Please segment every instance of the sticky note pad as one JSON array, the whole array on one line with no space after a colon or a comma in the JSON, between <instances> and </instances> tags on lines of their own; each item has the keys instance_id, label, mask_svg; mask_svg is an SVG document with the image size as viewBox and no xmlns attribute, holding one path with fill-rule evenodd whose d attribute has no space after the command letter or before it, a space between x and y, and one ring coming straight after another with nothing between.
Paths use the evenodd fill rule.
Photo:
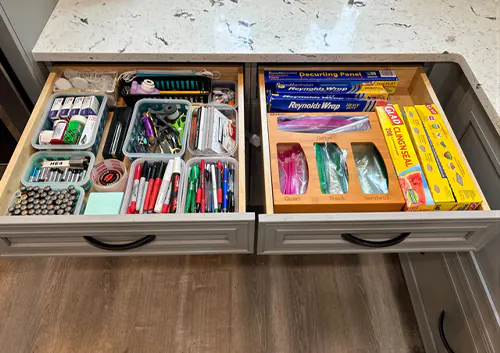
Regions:
<instances>
[{"instance_id":1,"label":"sticky note pad","mask_svg":"<svg viewBox=\"0 0 500 353\"><path fill-rule=\"evenodd\" d=\"M93 192L90 193L84 213L84 215L106 215L119 214L124 194L123 192Z\"/></svg>"}]
</instances>

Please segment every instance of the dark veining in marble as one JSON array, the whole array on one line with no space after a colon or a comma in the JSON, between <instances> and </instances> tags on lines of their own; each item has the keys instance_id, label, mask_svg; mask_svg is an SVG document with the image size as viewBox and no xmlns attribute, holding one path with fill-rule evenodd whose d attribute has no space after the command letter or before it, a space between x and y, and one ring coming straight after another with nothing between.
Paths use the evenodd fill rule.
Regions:
<instances>
[{"instance_id":1,"label":"dark veining in marble","mask_svg":"<svg viewBox=\"0 0 500 353\"><path fill-rule=\"evenodd\" d=\"M324 32L323 37L325 47L328 47L329 45L327 41L327 35L329 34L325 33Z\"/></svg>"},{"instance_id":2,"label":"dark veining in marble","mask_svg":"<svg viewBox=\"0 0 500 353\"><path fill-rule=\"evenodd\" d=\"M208 13L209 11L205 9L203 11Z\"/></svg>"},{"instance_id":3,"label":"dark veining in marble","mask_svg":"<svg viewBox=\"0 0 500 353\"><path fill-rule=\"evenodd\" d=\"M285 0L281 0L286 4L291 5L291 1Z\"/></svg>"},{"instance_id":4,"label":"dark veining in marble","mask_svg":"<svg viewBox=\"0 0 500 353\"><path fill-rule=\"evenodd\" d=\"M306 11L301 8L299 8L300 11L304 13L306 13Z\"/></svg>"},{"instance_id":5,"label":"dark veining in marble","mask_svg":"<svg viewBox=\"0 0 500 353\"><path fill-rule=\"evenodd\" d=\"M229 0L232 2L238 4L238 0Z\"/></svg>"},{"instance_id":6,"label":"dark veining in marble","mask_svg":"<svg viewBox=\"0 0 500 353\"><path fill-rule=\"evenodd\" d=\"M231 28L229 23L227 21L225 22L228 30L231 35L233 32Z\"/></svg>"},{"instance_id":7,"label":"dark veining in marble","mask_svg":"<svg viewBox=\"0 0 500 353\"><path fill-rule=\"evenodd\" d=\"M104 39L106 38L102 38L102 39L96 42L91 46L90 46L88 50L90 51L95 48L98 44L106 40Z\"/></svg>"},{"instance_id":8,"label":"dark veining in marble","mask_svg":"<svg viewBox=\"0 0 500 353\"><path fill-rule=\"evenodd\" d=\"M295 53L295 51L291 49L287 49L292 53Z\"/></svg>"},{"instance_id":9,"label":"dark veining in marble","mask_svg":"<svg viewBox=\"0 0 500 353\"><path fill-rule=\"evenodd\" d=\"M87 25L88 25L88 18L84 18L74 15L74 18L78 19L83 23Z\"/></svg>"},{"instance_id":10,"label":"dark veining in marble","mask_svg":"<svg viewBox=\"0 0 500 353\"><path fill-rule=\"evenodd\" d=\"M221 0L209 0L212 7L216 5L220 6L220 7L224 6L224 2Z\"/></svg>"},{"instance_id":11,"label":"dark veining in marble","mask_svg":"<svg viewBox=\"0 0 500 353\"><path fill-rule=\"evenodd\" d=\"M196 21L192 14L185 11L177 11L174 15L174 17L180 18L181 17L188 19L192 22Z\"/></svg>"},{"instance_id":12,"label":"dark veining in marble","mask_svg":"<svg viewBox=\"0 0 500 353\"><path fill-rule=\"evenodd\" d=\"M353 4L358 7L365 7L367 4L365 2L361 1L354 1Z\"/></svg>"},{"instance_id":13,"label":"dark veining in marble","mask_svg":"<svg viewBox=\"0 0 500 353\"><path fill-rule=\"evenodd\" d=\"M277 39L281 39L281 37L277 35L273 36Z\"/></svg>"},{"instance_id":14,"label":"dark veining in marble","mask_svg":"<svg viewBox=\"0 0 500 353\"><path fill-rule=\"evenodd\" d=\"M122 49L118 50L118 53L123 53L131 43L131 41L129 41Z\"/></svg>"},{"instance_id":15,"label":"dark veining in marble","mask_svg":"<svg viewBox=\"0 0 500 353\"><path fill-rule=\"evenodd\" d=\"M398 23L394 22L396 23L380 23L375 26L383 26L385 25L399 27L406 28L410 28L413 26L411 25L402 23Z\"/></svg>"},{"instance_id":16,"label":"dark veining in marble","mask_svg":"<svg viewBox=\"0 0 500 353\"><path fill-rule=\"evenodd\" d=\"M254 22L250 23L243 21L240 20L238 21L239 25L249 28L247 27L251 27L255 25L256 23Z\"/></svg>"},{"instance_id":17,"label":"dark veining in marble","mask_svg":"<svg viewBox=\"0 0 500 353\"><path fill-rule=\"evenodd\" d=\"M250 50L254 51L252 50L254 50L253 46L254 42L251 38L247 38L240 36L238 38L242 39L243 43L249 46Z\"/></svg>"},{"instance_id":18,"label":"dark veining in marble","mask_svg":"<svg viewBox=\"0 0 500 353\"><path fill-rule=\"evenodd\" d=\"M293 0L300 3L304 5L306 5L306 2L302 0Z\"/></svg>"},{"instance_id":19,"label":"dark veining in marble","mask_svg":"<svg viewBox=\"0 0 500 353\"><path fill-rule=\"evenodd\" d=\"M316 18L319 19L319 11L316 15Z\"/></svg>"},{"instance_id":20,"label":"dark veining in marble","mask_svg":"<svg viewBox=\"0 0 500 353\"><path fill-rule=\"evenodd\" d=\"M479 16L475 11L473 7L472 6L471 4L470 7L470 8L475 15L478 16Z\"/></svg>"},{"instance_id":21,"label":"dark veining in marble","mask_svg":"<svg viewBox=\"0 0 500 353\"><path fill-rule=\"evenodd\" d=\"M169 44L163 37L157 35L159 34L156 32L155 31L154 36L155 38L160 41L166 46L170 45Z\"/></svg>"}]
</instances>

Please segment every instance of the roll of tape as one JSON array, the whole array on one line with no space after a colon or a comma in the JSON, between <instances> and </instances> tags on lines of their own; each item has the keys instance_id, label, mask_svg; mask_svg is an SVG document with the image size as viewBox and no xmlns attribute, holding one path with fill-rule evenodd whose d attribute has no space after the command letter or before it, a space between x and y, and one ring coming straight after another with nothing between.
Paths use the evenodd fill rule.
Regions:
<instances>
[{"instance_id":1,"label":"roll of tape","mask_svg":"<svg viewBox=\"0 0 500 353\"><path fill-rule=\"evenodd\" d=\"M95 165L91 172L91 180L95 191L102 192L117 192L124 191L126 187L128 175L127 169L121 161L114 159L107 159Z\"/></svg>"}]
</instances>

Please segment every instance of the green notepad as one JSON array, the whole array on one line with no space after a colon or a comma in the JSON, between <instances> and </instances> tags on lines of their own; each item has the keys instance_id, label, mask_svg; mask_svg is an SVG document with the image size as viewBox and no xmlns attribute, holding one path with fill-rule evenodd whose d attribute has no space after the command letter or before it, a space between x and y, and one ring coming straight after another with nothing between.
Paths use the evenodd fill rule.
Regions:
<instances>
[{"instance_id":1,"label":"green notepad","mask_svg":"<svg viewBox=\"0 0 500 353\"><path fill-rule=\"evenodd\" d=\"M124 194L123 192L94 192L90 193L84 213L84 215L105 215L120 214L120 210Z\"/></svg>"}]
</instances>

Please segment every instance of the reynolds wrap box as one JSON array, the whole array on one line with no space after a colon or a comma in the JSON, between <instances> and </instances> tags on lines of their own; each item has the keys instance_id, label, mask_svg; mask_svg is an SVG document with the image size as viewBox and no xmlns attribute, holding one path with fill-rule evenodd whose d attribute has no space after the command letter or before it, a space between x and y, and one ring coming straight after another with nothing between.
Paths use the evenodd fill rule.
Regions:
<instances>
[{"instance_id":1,"label":"reynolds wrap box","mask_svg":"<svg viewBox=\"0 0 500 353\"><path fill-rule=\"evenodd\" d=\"M406 201L405 210L410 211L431 211L435 209L435 204L432 198L426 179L424 175L415 150L400 111L398 105L388 105L384 107L376 107L378 117L398 178L402 191Z\"/></svg>"},{"instance_id":2,"label":"reynolds wrap box","mask_svg":"<svg viewBox=\"0 0 500 353\"><path fill-rule=\"evenodd\" d=\"M266 89L274 92L278 83L348 83L358 85L375 85L384 87L389 94L395 93L398 83L398 78L394 70L345 70L331 71L327 70L323 71L279 71L271 70L264 72L266 85Z\"/></svg>"},{"instance_id":3,"label":"reynolds wrap box","mask_svg":"<svg viewBox=\"0 0 500 353\"><path fill-rule=\"evenodd\" d=\"M433 199L436 205L436 210L452 210L456 208L457 204L445 173L437 155L429 141L427 133L423 125L415 108L411 107L404 107L404 119L406 124L425 176Z\"/></svg>"},{"instance_id":4,"label":"reynolds wrap box","mask_svg":"<svg viewBox=\"0 0 500 353\"><path fill-rule=\"evenodd\" d=\"M476 187L455 145L443 120L434 104L430 105L416 105L415 107L422 122L425 127L432 145L436 152L451 187L457 203L457 210L474 210L483 202Z\"/></svg>"},{"instance_id":5,"label":"reynolds wrap box","mask_svg":"<svg viewBox=\"0 0 500 353\"><path fill-rule=\"evenodd\" d=\"M370 112L377 106L382 105L386 105L388 101L382 100L348 99L331 95L325 96L303 96L287 95L269 94L267 102L268 106L270 112Z\"/></svg>"},{"instance_id":6,"label":"reynolds wrap box","mask_svg":"<svg viewBox=\"0 0 500 353\"><path fill-rule=\"evenodd\" d=\"M336 84L322 83L317 84L311 83L276 83L276 93L280 94L297 95L341 95L345 98L377 99L388 100L388 92L381 86L373 86L353 85L349 83L340 83Z\"/></svg>"}]
</instances>

